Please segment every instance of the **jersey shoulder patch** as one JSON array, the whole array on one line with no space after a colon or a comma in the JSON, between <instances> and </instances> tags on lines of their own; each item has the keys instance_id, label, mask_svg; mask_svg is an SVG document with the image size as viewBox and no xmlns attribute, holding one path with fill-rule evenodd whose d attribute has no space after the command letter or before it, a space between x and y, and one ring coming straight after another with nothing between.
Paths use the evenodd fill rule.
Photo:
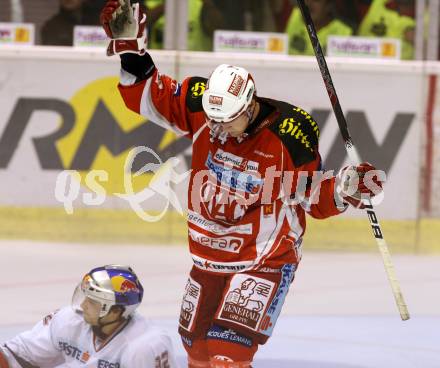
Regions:
<instances>
[{"instance_id":1,"label":"jersey shoulder patch","mask_svg":"<svg viewBox=\"0 0 440 368\"><path fill-rule=\"evenodd\" d=\"M202 101L202 96L205 91L207 83L207 78L197 77L191 77L188 82L188 86L186 94L186 105L191 112L198 112L203 110Z\"/></svg>"},{"instance_id":2,"label":"jersey shoulder patch","mask_svg":"<svg viewBox=\"0 0 440 368\"><path fill-rule=\"evenodd\" d=\"M288 151L295 166L298 167L313 161L318 153L319 127L311 115L301 108L282 102L277 102L278 107L280 114L276 121L269 127L281 140Z\"/></svg>"},{"instance_id":3,"label":"jersey shoulder patch","mask_svg":"<svg viewBox=\"0 0 440 368\"><path fill-rule=\"evenodd\" d=\"M48 326L52 320L55 315L55 314L59 312L59 309L58 309L53 312L49 314L44 317L42 322L44 326Z\"/></svg>"}]
</instances>

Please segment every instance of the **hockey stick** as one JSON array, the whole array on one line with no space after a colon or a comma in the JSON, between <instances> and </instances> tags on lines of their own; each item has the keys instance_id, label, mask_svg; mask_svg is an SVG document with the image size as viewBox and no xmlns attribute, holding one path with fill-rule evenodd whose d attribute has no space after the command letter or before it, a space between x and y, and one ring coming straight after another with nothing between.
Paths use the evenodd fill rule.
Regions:
<instances>
[{"instance_id":1,"label":"hockey stick","mask_svg":"<svg viewBox=\"0 0 440 368\"><path fill-rule=\"evenodd\" d=\"M297 0L300 9L308 32L326 89L332 105L349 158L355 164L359 164L360 160L349 132L347 123L337 96L335 89L317 34L315 27L308 8L303 0ZM370 200L365 204L368 217L373 233L378 245L397 306L402 320L404 321L410 318L407 306L404 300L391 258L380 224Z\"/></svg>"}]
</instances>

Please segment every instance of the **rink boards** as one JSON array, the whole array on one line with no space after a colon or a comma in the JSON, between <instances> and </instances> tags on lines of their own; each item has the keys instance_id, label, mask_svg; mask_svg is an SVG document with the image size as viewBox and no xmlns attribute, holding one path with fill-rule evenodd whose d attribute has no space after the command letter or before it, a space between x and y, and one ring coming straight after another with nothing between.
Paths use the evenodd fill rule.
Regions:
<instances>
[{"instance_id":1,"label":"rink boards","mask_svg":"<svg viewBox=\"0 0 440 368\"><path fill-rule=\"evenodd\" d=\"M186 237L185 219L171 206L165 211L168 203L162 193L153 194L141 205L144 212L153 216L163 211L167 214L157 222L142 221L133 211L129 203L114 193L127 193L124 181L124 165L131 149L142 144L157 153L162 163L173 157L179 158L178 173L186 172L191 157L190 142L173 134L126 110L116 88L119 68L118 58L106 58L102 51L73 50L69 48L0 49L2 64L0 72L0 165L3 194L0 198L0 235L7 238L61 239L83 241L108 241L124 239L128 242L179 242ZM332 59L329 64L342 107L361 157L387 172L386 197L377 211L383 221L388 241L402 251L431 250L436 247L435 226L439 226L437 221L418 221L422 204L420 192L425 189L426 127L425 115L428 99L428 72L422 63L406 62L353 61ZM337 169L347 163L338 128L315 60L311 58L155 51L153 57L160 71L181 80L188 75L207 76L216 65L225 62L248 67L256 81L258 94L288 101L309 111L319 123L321 131L320 148L326 169ZM323 222L309 221L308 242L311 247L330 249L371 247L371 237L362 212L350 211L341 218ZM184 180L178 180L170 187L185 209L187 185ZM146 174L132 180L134 191L141 190L149 184L152 175ZM66 184L71 189L69 209L74 213L69 215L60 200ZM66 169L77 174L57 187L57 179ZM97 170L105 171L107 176L90 175ZM87 185L94 178L100 186Z\"/></svg>"}]
</instances>

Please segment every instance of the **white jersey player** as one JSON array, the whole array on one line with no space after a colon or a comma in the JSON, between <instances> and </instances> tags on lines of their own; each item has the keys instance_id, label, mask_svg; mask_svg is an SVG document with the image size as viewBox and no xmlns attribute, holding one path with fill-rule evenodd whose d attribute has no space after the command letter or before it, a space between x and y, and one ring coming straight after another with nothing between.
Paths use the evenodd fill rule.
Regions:
<instances>
[{"instance_id":1,"label":"white jersey player","mask_svg":"<svg viewBox=\"0 0 440 368\"><path fill-rule=\"evenodd\" d=\"M68 368L178 368L174 355L170 338L164 332L153 326L143 317L134 311L142 301L143 289L137 277L131 268L117 265L108 265L94 269L87 273L75 291L71 306L65 307L46 317L30 330L22 333L0 346L0 368L54 368L59 367Z\"/></svg>"}]
</instances>

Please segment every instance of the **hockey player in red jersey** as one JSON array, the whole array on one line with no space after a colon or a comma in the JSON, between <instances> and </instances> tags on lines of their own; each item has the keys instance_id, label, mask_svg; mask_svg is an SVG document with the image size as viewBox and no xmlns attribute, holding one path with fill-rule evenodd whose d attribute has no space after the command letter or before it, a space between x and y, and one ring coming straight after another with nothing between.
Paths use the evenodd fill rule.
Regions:
<instances>
[{"instance_id":1,"label":"hockey player in red jersey","mask_svg":"<svg viewBox=\"0 0 440 368\"><path fill-rule=\"evenodd\" d=\"M340 214L351 204L357 207L363 207L362 198L371 197L381 191L381 180L372 175L374 168L368 163L343 169L336 176L323 174L318 146L319 132L318 125L306 111L289 103L257 96L253 78L245 69L225 64L218 66L209 78L189 77L180 83L165 75L161 75L146 50L145 31L146 16L137 4L129 6L123 1L108 0L101 14L101 22L111 40L107 55L119 54L121 59L121 75L119 89L127 107L155 123L191 139L193 151L188 197L188 238L191 255L194 263L187 282L181 308L179 332L188 355L188 367L249 367L260 344L265 344L272 332L301 257L301 244L306 225L306 212L317 220Z\"/></svg>"}]
</instances>

